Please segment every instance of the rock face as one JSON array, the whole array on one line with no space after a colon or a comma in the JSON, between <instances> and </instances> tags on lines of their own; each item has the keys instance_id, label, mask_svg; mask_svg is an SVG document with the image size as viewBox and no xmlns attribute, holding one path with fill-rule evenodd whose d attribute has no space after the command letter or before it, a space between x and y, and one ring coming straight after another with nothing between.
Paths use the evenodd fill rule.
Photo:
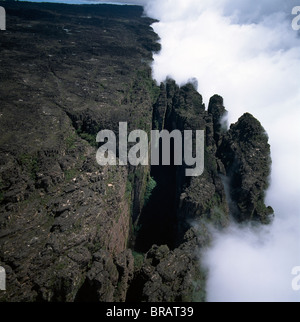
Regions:
<instances>
[{"instance_id":1,"label":"rock face","mask_svg":"<svg viewBox=\"0 0 300 322\"><path fill-rule=\"evenodd\" d=\"M98 300L124 300L132 272L131 264L133 257L127 248L132 228L131 211L139 212L143 202L143 192L149 169L131 169L124 167L100 167L96 162L95 134L102 129L116 129L119 121L129 121L129 128L150 129L152 124L152 107L155 91L148 62L152 59L152 50L159 49L156 36L150 28L151 19L141 18L142 11L141 7L97 6L74 6L53 4L5 3L7 14L7 31L1 34L0 109L0 164L0 203L0 265L6 267L8 291L0 294L1 300L14 301L73 301L81 298L87 284L94 290L100 282L105 286L96 291Z\"/></svg>"},{"instance_id":2,"label":"rock face","mask_svg":"<svg viewBox=\"0 0 300 322\"><path fill-rule=\"evenodd\" d=\"M202 176L187 178L184 173L184 166L178 166L168 173L164 168L160 171L152 171L153 175L165 176L163 181L172 182L169 189L174 189L171 199L166 189L162 189L156 193L167 201L165 206L153 195L153 202L155 206L144 215L150 217L149 221L141 219L142 228L140 234L142 238L136 240L144 242L145 236L150 235L152 243L158 241L153 231L158 231L154 224L159 222L161 234L166 237L170 228L175 229L172 223L176 223L176 233L172 235L167 244L174 250L170 252L167 246L153 247L146 253L143 266L137 274L137 284L140 289L136 292L146 301L200 301L205 299L205 271L199 269L200 258L196 256L195 248L207 246L210 241L210 236L208 232L207 223L219 228L225 227L230 223L230 213L240 222L248 220L257 220L263 223L268 223L273 212L272 207L266 207L264 203L264 192L268 185L268 179L270 168L270 147L268 143L268 138L261 124L251 115L246 113L227 131L224 122L224 118L227 113L223 105L223 98L217 95L212 97L207 112L202 102L202 98L190 83L180 88L170 79L166 84L160 86L160 95L154 107L154 127L171 131L175 129L205 130L205 169ZM164 223L161 216L167 216L168 221ZM171 208L171 215L167 213Z\"/></svg>"},{"instance_id":3,"label":"rock face","mask_svg":"<svg viewBox=\"0 0 300 322\"><path fill-rule=\"evenodd\" d=\"M230 192L230 196L235 206L231 211L239 221L253 219L258 220L264 223L268 222L272 213L273 215L273 208L264 206L264 192L268 186L268 179L270 172L270 166L271 162L270 155L270 148L267 135L260 123L251 114L247 113L240 118L236 124L231 125L230 129L224 136L218 152L225 166L227 174L229 178Z\"/></svg>"},{"instance_id":4,"label":"rock face","mask_svg":"<svg viewBox=\"0 0 300 322\"><path fill-rule=\"evenodd\" d=\"M264 193L267 187L270 168L270 147L264 129L252 115L246 113L228 130L224 121L226 114L222 97L216 95L211 98L207 111L193 83L180 87L170 79L158 87L152 79L149 64L152 59L152 52L159 50L158 39L150 27L153 20L141 17L143 8L132 6L74 6L53 4L5 3L8 19L6 32L1 33L0 44L1 65L0 78L0 263L7 271L7 292L0 292L0 301L205 301L205 272L201 267L201 258L197 250L210 242L208 224L222 229L230 223L230 213L239 221L254 220L267 224L273 211L264 205ZM185 177L185 166L99 166L96 162L96 133L104 128L118 132L118 122L128 122L128 130L141 129L149 133L150 129L169 130L205 130L205 171L199 177Z\"/></svg>"}]
</instances>

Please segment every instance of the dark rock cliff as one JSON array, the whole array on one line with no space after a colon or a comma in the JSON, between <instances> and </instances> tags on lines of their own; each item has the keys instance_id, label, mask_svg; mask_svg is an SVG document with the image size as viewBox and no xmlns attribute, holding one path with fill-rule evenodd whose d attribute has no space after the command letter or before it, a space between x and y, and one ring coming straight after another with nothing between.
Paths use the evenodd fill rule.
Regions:
<instances>
[{"instance_id":1,"label":"dark rock cliff","mask_svg":"<svg viewBox=\"0 0 300 322\"><path fill-rule=\"evenodd\" d=\"M150 64L153 51L159 50L158 40L150 26L152 19L141 18L143 8L132 6L74 6L51 4L5 3L8 18L7 31L0 34L0 230L0 265L7 269L7 292L0 292L1 301L205 301L205 272L201 268L201 258L196 250L210 244L209 224L221 229L229 224L231 213L238 221L253 220L267 224L273 211L264 205L264 193L267 187L270 168L270 147L264 129L252 115L244 114L228 131L224 120L226 115L222 97L216 95L212 97L206 111L201 96L191 83L180 87L171 79L157 87L151 76ZM178 166L100 167L96 162L96 133L104 128L118 132L118 122L128 122L128 130L141 129L149 133L150 129L205 130L205 171L199 177L185 177L185 166Z\"/></svg>"},{"instance_id":2,"label":"dark rock cliff","mask_svg":"<svg viewBox=\"0 0 300 322\"><path fill-rule=\"evenodd\" d=\"M164 240L173 251L168 250L167 246L154 246L145 256L144 263L132 284L138 283L135 290L146 301L201 301L205 299L205 271L200 269L201 256L195 250L209 245L210 239L208 224L220 229L226 227L230 221L230 213L240 222L250 220L256 220L262 223L268 223L273 213L272 207L266 207L264 203L264 193L267 188L270 168L270 148L265 131L258 121L250 114L246 113L228 130L224 121L227 112L223 105L223 98L217 95L211 97L208 111L204 107L201 95L197 93L191 83L179 88L174 81L170 80L160 86L160 95L154 106L153 118L154 128L173 130L201 129L205 130L205 170L201 176L193 177L185 177L184 166L177 166L169 172L162 165L161 170L150 171L159 178L163 176L165 181L172 183L167 192L164 188L158 192L159 200L153 196L154 207L143 215L150 219L141 220L142 227L137 239L139 243L145 243L145 237L147 247L160 241L155 234L161 234L170 238ZM166 204L159 202L160 198L165 198ZM166 276L171 269L173 274ZM170 198L170 192L173 188L173 193ZM155 228L158 222L160 229ZM162 217L168 218L166 222Z\"/></svg>"},{"instance_id":3,"label":"dark rock cliff","mask_svg":"<svg viewBox=\"0 0 300 322\"><path fill-rule=\"evenodd\" d=\"M268 143L268 137L261 125L251 114L247 113L240 118L236 124L231 125L230 129L223 137L218 151L218 155L222 160L229 178L230 191L230 195L235 207L232 207L231 211L238 221L242 221L252 219L267 223L273 211L271 207L264 206L264 193L268 186L268 180L270 172L270 166L271 162L270 155L270 147Z\"/></svg>"}]
</instances>

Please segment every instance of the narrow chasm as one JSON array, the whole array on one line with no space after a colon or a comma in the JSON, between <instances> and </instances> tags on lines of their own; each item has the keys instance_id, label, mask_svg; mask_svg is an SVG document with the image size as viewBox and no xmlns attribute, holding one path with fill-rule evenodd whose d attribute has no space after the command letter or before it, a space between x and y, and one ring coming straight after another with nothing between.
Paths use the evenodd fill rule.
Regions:
<instances>
[{"instance_id":1,"label":"narrow chasm","mask_svg":"<svg viewBox=\"0 0 300 322\"><path fill-rule=\"evenodd\" d=\"M159 165L151 165L150 179L155 186L150 195L146 199L137 225L134 249L138 252L145 253L154 245L167 245L171 250L178 246L178 238L177 233L178 229L177 211L179 200L179 196L182 189L182 180L181 176L183 165L174 165L174 157L175 141L171 136L170 141L170 165L162 165L163 145L160 138L159 152L160 158ZM174 129L174 115L172 109L168 109L166 118L164 124L160 130L167 130L170 134ZM153 118L153 129L156 129L155 123L156 123L155 109L154 107Z\"/></svg>"},{"instance_id":2,"label":"narrow chasm","mask_svg":"<svg viewBox=\"0 0 300 322\"><path fill-rule=\"evenodd\" d=\"M153 245L167 245L171 251L178 246L178 229L177 208L179 200L178 195L178 186L180 186L178 176L180 170L180 166L175 166L172 158L169 166L160 165L151 167L150 176L152 182L155 183L155 187L152 191L150 197L145 199L145 203L137 224L134 248L135 255L139 256L143 256L151 249ZM126 302L134 302L143 300L143 290L147 279L140 270L137 270L127 292ZM171 157L173 155L174 143L171 138Z\"/></svg>"},{"instance_id":3,"label":"narrow chasm","mask_svg":"<svg viewBox=\"0 0 300 322\"><path fill-rule=\"evenodd\" d=\"M143 209L138 223L135 247L136 251L144 253L150 249L152 245L167 245L171 249L175 247L176 241L176 237L175 235L177 222L176 221L176 166L171 165L169 166L152 166L151 171L151 178L156 182L156 186L153 191L148 201L145 205Z\"/></svg>"},{"instance_id":4,"label":"narrow chasm","mask_svg":"<svg viewBox=\"0 0 300 322\"><path fill-rule=\"evenodd\" d=\"M135 221L134 238L134 242L132 246L136 264L138 256L143 257L143 264L145 260L144 254L148 253L154 245L160 246L167 245L169 250L175 249L178 245L179 238L178 235L178 225L177 210L179 202L179 197L185 180L181 175L184 171L183 166L178 165L174 165L174 157L175 141L171 136L170 141L170 165L162 165L163 145L160 138L159 151L160 158L159 165L152 165L150 171L149 178L145 194L144 205L137 221ZM147 279L139 268L137 268L127 293L126 302L133 302L143 300L143 290ZM157 111L154 105L152 129L167 130L170 134L174 128L172 108L165 107L165 121L158 126Z\"/></svg>"}]
</instances>

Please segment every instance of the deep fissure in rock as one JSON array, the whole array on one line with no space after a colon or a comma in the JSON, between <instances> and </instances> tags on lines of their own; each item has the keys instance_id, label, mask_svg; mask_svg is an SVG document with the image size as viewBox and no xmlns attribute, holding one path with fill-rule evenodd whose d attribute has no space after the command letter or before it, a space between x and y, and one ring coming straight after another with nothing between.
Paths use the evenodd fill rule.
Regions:
<instances>
[{"instance_id":1,"label":"deep fissure in rock","mask_svg":"<svg viewBox=\"0 0 300 322\"><path fill-rule=\"evenodd\" d=\"M149 200L143 209L139 220L135 246L135 250L139 252L147 252L153 244L160 245L168 245L169 248L174 249L176 242L176 229L177 225L176 214L176 208L177 204L176 191L177 182L176 177L176 172L177 166L172 165L173 160L171 160L171 166L152 166L150 174L157 184L153 191Z\"/></svg>"},{"instance_id":2,"label":"deep fissure in rock","mask_svg":"<svg viewBox=\"0 0 300 322\"><path fill-rule=\"evenodd\" d=\"M174 165L174 157L175 141L171 136L170 143L170 165L162 165L162 149L164 148L160 138L160 158L159 165L155 166L151 166L150 174L157 184L149 200L144 206L138 222L134 249L139 252L145 253L154 245L167 245L170 249L174 249L178 243L178 230L177 209L179 201L179 197L183 187L187 180L184 176L184 166ZM158 112L159 106L159 98L157 102L153 107L152 129L167 130L170 134L174 129L179 129L177 117L174 112L173 101L166 105L165 113L163 123ZM164 91L164 87L160 88Z\"/></svg>"}]
</instances>

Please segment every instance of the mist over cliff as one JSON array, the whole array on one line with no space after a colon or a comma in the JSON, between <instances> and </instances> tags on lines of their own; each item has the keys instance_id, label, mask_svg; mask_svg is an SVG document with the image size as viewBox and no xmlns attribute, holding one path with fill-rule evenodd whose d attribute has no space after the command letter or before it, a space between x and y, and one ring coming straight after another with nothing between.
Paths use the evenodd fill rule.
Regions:
<instances>
[{"instance_id":1,"label":"mist over cliff","mask_svg":"<svg viewBox=\"0 0 300 322\"><path fill-rule=\"evenodd\" d=\"M162 81L169 75L182 85L194 76L198 79L198 90L206 101L215 93L222 95L229 113L229 123L235 121L242 112L250 112L262 122L269 136L272 154L272 164L271 185L267 193L267 203L271 204L275 210L275 220L271 226L255 229L248 227L242 228L234 225L224 233L215 233L215 242L207 254L207 264L209 269L208 300L263 300L299 300L299 295L291 289L291 268L300 264L299 195L300 191L299 178L299 147L300 95L298 77L300 73L300 37L291 27L291 10L297 3L293 1L262 1L258 3L251 1L216 1L176 0L174 1L156 1L146 2L146 13L160 21L152 25L160 37L162 48L161 52L154 55L153 72L155 80Z\"/></svg>"}]
</instances>

